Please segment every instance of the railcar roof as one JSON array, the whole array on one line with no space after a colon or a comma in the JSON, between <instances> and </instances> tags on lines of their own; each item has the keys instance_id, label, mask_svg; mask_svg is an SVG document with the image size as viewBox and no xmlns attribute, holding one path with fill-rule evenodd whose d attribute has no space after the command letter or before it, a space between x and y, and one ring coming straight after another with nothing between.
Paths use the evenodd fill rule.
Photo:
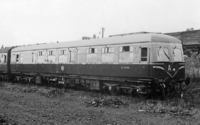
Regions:
<instances>
[{"instance_id":1,"label":"railcar roof","mask_svg":"<svg viewBox=\"0 0 200 125\"><path fill-rule=\"evenodd\" d=\"M2 48L0 49L0 53L6 53L13 47L5 47L7 48Z\"/></svg>"},{"instance_id":2,"label":"railcar roof","mask_svg":"<svg viewBox=\"0 0 200 125\"><path fill-rule=\"evenodd\" d=\"M135 34L133 35L121 36L111 37L96 39L84 40L74 41L55 43L43 44L37 45L33 45L27 46L17 47L12 50L13 52L16 51L26 51L35 50L50 49L61 48L65 48L72 47L70 48L77 47L97 46L112 45L125 44L136 43L153 42L157 42L174 43L181 43L181 41L176 38L167 35L159 34Z\"/></svg>"}]
</instances>

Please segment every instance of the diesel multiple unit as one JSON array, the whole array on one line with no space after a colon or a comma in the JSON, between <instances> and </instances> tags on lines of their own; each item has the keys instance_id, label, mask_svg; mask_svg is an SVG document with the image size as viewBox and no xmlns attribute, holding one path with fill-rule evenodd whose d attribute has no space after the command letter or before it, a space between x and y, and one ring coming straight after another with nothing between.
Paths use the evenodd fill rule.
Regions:
<instances>
[{"instance_id":1,"label":"diesel multiple unit","mask_svg":"<svg viewBox=\"0 0 200 125\"><path fill-rule=\"evenodd\" d=\"M154 94L159 93L163 96L169 95L171 91L177 91L182 83L189 84L189 78L185 79L185 66L182 46L181 41L173 37L161 34L146 33L144 34L140 34L124 35L98 39L83 40L77 41L54 43L35 45L5 48L0 49L0 77L3 79L8 79L16 81L24 81L39 84L51 84L53 83L59 85L61 84L65 86L82 88L101 91L106 90L112 94L115 95L120 92L131 93L136 92L141 97L148 97Z\"/></svg>"}]
</instances>

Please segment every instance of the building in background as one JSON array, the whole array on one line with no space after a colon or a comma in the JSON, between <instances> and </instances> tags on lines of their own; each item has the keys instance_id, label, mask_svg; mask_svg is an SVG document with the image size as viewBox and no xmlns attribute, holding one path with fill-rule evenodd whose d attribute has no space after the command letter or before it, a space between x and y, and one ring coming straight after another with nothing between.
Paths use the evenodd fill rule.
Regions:
<instances>
[{"instance_id":1,"label":"building in background","mask_svg":"<svg viewBox=\"0 0 200 125\"><path fill-rule=\"evenodd\" d=\"M194 51L198 51L196 52L200 53L200 28L199 30L195 30L192 28L188 29L185 31L175 32L167 33L163 33L167 35L173 36L181 40L183 45L184 51L190 50Z\"/></svg>"}]
</instances>

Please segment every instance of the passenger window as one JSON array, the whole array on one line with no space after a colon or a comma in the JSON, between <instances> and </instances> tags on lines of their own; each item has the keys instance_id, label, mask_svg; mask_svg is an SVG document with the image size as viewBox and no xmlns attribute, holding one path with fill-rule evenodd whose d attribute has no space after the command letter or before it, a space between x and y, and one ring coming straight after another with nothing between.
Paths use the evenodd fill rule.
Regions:
<instances>
[{"instance_id":1,"label":"passenger window","mask_svg":"<svg viewBox=\"0 0 200 125\"><path fill-rule=\"evenodd\" d=\"M141 48L141 61L147 61L147 48Z\"/></svg>"},{"instance_id":2,"label":"passenger window","mask_svg":"<svg viewBox=\"0 0 200 125\"><path fill-rule=\"evenodd\" d=\"M90 48L88 49L87 50L87 54L90 54L97 53L97 49L95 48Z\"/></svg>"},{"instance_id":3,"label":"passenger window","mask_svg":"<svg viewBox=\"0 0 200 125\"><path fill-rule=\"evenodd\" d=\"M48 54L49 55L51 56L54 55L54 51L49 51Z\"/></svg>"},{"instance_id":4,"label":"passenger window","mask_svg":"<svg viewBox=\"0 0 200 125\"><path fill-rule=\"evenodd\" d=\"M120 52L129 52L133 51L133 46L124 46L120 47Z\"/></svg>"},{"instance_id":5,"label":"passenger window","mask_svg":"<svg viewBox=\"0 0 200 125\"><path fill-rule=\"evenodd\" d=\"M43 56L44 55L43 51L39 51L39 56Z\"/></svg>"},{"instance_id":6,"label":"passenger window","mask_svg":"<svg viewBox=\"0 0 200 125\"><path fill-rule=\"evenodd\" d=\"M130 46L122 46L124 47L120 47L120 52L129 52L130 50Z\"/></svg>"},{"instance_id":7,"label":"passenger window","mask_svg":"<svg viewBox=\"0 0 200 125\"><path fill-rule=\"evenodd\" d=\"M60 50L59 53L59 55L66 55L67 54L66 50Z\"/></svg>"},{"instance_id":8,"label":"passenger window","mask_svg":"<svg viewBox=\"0 0 200 125\"><path fill-rule=\"evenodd\" d=\"M83 54L85 52L81 49L78 49L78 54Z\"/></svg>"},{"instance_id":9,"label":"passenger window","mask_svg":"<svg viewBox=\"0 0 200 125\"><path fill-rule=\"evenodd\" d=\"M114 48L108 47L104 47L106 48L102 48L102 53L113 53L114 52Z\"/></svg>"}]
</instances>

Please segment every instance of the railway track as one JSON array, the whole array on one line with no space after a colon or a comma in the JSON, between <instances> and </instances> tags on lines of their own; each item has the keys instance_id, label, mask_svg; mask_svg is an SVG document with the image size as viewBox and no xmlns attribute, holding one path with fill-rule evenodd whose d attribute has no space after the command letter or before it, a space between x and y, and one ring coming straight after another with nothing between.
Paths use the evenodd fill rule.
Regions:
<instances>
[{"instance_id":1,"label":"railway track","mask_svg":"<svg viewBox=\"0 0 200 125\"><path fill-rule=\"evenodd\" d=\"M29 93L37 91L36 88L45 87L45 88L50 90L49 92L43 93L44 96L51 97L58 95L61 95L66 92L65 91L69 90L84 91L94 93L99 93L103 95L110 95L112 94L107 90L106 89L103 91L92 90L85 88L83 88L79 86L72 86L61 84L56 84L52 82L53 83L48 84L44 83L45 84L37 84L30 82L18 82L4 81L0 81L0 86L3 86L8 83L14 85L21 85L22 87L20 91L23 91ZM145 96L138 95L136 91L133 91L131 94L126 92L121 91L116 95L112 95L112 96L116 97L121 95L126 96L130 96L134 98L139 98L144 100L149 99L163 100L163 98L157 94L152 99L149 95L149 98L148 98ZM180 93L177 92L176 94L175 92L173 96L169 96L169 98L174 97L181 97ZM28 88L23 89L23 86L26 87L28 86ZM20 89L19 87L18 89Z\"/></svg>"}]
</instances>

